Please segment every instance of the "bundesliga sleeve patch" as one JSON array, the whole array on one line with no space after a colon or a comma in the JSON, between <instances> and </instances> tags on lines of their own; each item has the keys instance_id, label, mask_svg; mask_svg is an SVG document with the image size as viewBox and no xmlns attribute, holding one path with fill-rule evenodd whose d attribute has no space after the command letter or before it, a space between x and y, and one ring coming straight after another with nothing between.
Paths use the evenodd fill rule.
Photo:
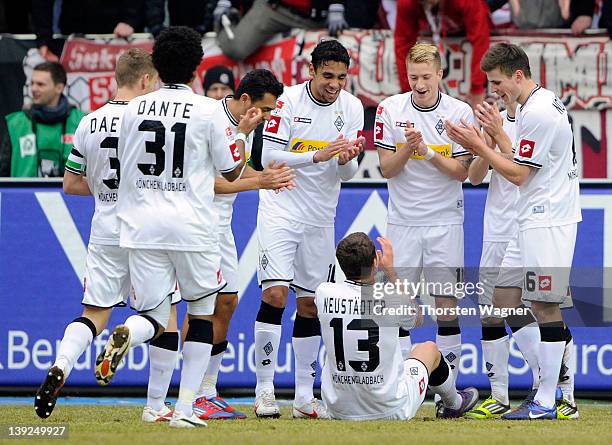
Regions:
<instances>
[{"instance_id":1,"label":"bundesliga sleeve patch","mask_svg":"<svg viewBox=\"0 0 612 445\"><path fill-rule=\"evenodd\" d=\"M272 133L277 133L280 124L280 120L281 120L280 116L270 116L269 120L267 122L266 126L265 131Z\"/></svg>"},{"instance_id":2,"label":"bundesliga sleeve patch","mask_svg":"<svg viewBox=\"0 0 612 445\"><path fill-rule=\"evenodd\" d=\"M375 125L375 139L378 140L383 140L383 129L384 127L383 122L376 122Z\"/></svg>"},{"instance_id":3,"label":"bundesliga sleeve patch","mask_svg":"<svg viewBox=\"0 0 612 445\"><path fill-rule=\"evenodd\" d=\"M535 148L535 141L528 140L523 138L520 142L519 147L519 156L527 158L532 158L533 153Z\"/></svg>"}]
</instances>

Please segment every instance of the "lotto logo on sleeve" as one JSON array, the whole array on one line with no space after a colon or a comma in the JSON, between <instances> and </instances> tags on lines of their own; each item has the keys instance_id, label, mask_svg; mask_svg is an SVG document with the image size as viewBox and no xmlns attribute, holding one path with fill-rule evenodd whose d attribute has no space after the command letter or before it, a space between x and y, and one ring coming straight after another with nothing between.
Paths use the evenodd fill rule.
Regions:
<instances>
[{"instance_id":1,"label":"lotto logo on sleeve","mask_svg":"<svg viewBox=\"0 0 612 445\"><path fill-rule=\"evenodd\" d=\"M519 147L519 154L521 157L530 158L532 157L535 147L535 141L528 140L523 138L520 142Z\"/></svg>"},{"instance_id":2,"label":"lotto logo on sleeve","mask_svg":"<svg viewBox=\"0 0 612 445\"><path fill-rule=\"evenodd\" d=\"M280 120L281 120L280 116L270 116L266 126L265 131L272 133L277 133L280 124Z\"/></svg>"},{"instance_id":3,"label":"lotto logo on sleeve","mask_svg":"<svg viewBox=\"0 0 612 445\"><path fill-rule=\"evenodd\" d=\"M421 396L424 392L426 388L425 381L423 376L419 382L419 392Z\"/></svg>"},{"instance_id":4,"label":"lotto logo on sleeve","mask_svg":"<svg viewBox=\"0 0 612 445\"><path fill-rule=\"evenodd\" d=\"M542 275L538 276L538 281L539 285L538 286L540 291L551 291L552 289L552 277L549 275Z\"/></svg>"},{"instance_id":5,"label":"lotto logo on sleeve","mask_svg":"<svg viewBox=\"0 0 612 445\"><path fill-rule=\"evenodd\" d=\"M234 161L240 161L241 158L239 149L238 148L236 142L233 142L229 147Z\"/></svg>"},{"instance_id":6,"label":"lotto logo on sleeve","mask_svg":"<svg viewBox=\"0 0 612 445\"><path fill-rule=\"evenodd\" d=\"M375 139L378 140L383 140L383 122L376 122L375 125Z\"/></svg>"}]
</instances>

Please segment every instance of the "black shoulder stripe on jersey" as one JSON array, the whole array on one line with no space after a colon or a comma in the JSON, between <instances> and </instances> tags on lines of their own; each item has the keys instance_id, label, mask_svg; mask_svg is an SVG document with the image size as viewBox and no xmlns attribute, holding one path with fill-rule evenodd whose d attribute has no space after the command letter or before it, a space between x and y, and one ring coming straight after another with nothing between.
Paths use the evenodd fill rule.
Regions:
<instances>
[{"instance_id":1,"label":"black shoulder stripe on jersey","mask_svg":"<svg viewBox=\"0 0 612 445\"><path fill-rule=\"evenodd\" d=\"M538 84L531 92L525 101L520 107L521 112L522 110L532 96L540 89L541 89L541 86Z\"/></svg>"},{"instance_id":2,"label":"black shoulder stripe on jersey","mask_svg":"<svg viewBox=\"0 0 612 445\"><path fill-rule=\"evenodd\" d=\"M163 86L163 88L168 89L188 89L190 88L186 85L180 84L176 84L168 83Z\"/></svg>"},{"instance_id":3,"label":"black shoulder stripe on jersey","mask_svg":"<svg viewBox=\"0 0 612 445\"><path fill-rule=\"evenodd\" d=\"M354 285L363 287L372 286L371 284L363 283L359 282L349 279L345 279L345 281L346 283Z\"/></svg>"},{"instance_id":4,"label":"black shoulder stripe on jersey","mask_svg":"<svg viewBox=\"0 0 612 445\"><path fill-rule=\"evenodd\" d=\"M222 102L223 108L228 118L233 125L238 126L239 123L236 120L230 111L227 105L227 99L229 98L233 98L233 95L229 95L222 99Z\"/></svg>"},{"instance_id":5,"label":"black shoulder stripe on jersey","mask_svg":"<svg viewBox=\"0 0 612 445\"><path fill-rule=\"evenodd\" d=\"M467 151L463 151L461 152L453 153L452 156L454 158L467 155L469 155L471 154Z\"/></svg>"},{"instance_id":6,"label":"black shoulder stripe on jersey","mask_svg":"<svg viewBox=\"0 0 612 445\"><path fill-rule=\"evenodd\" d=\"M83 158L83 155L74 147L72 147L71 152L71 154L77 157Z\"/></svg>"},{"instance_id":7,"label":"black shoulder stripe on jersey","mask_svg":"<svg viewBox=\"0 0 612 445\"><path fill-rule=\"evenodd\" d=\"M282 145L286 145L288 142L288 140L285 140L264 134L263 137L264 140L266 140L277 143Z\"/></svg>"},{"instance_id":8,"label":"black shoulder stripe on jersey","mask_svg":"<svg viewBox=\"0 0 612 445\"><path fill-rule=\"evenodd\" d=\"M374 145L381 148L392 151L396 151L396 147L394 147L384 144L376 142L375 141Z\"/></svg>"},{"instance_id":9,"label":"black shoulder stripe on jersey","mask_svg":"<svg viewBox=\"0 0 612 445\"><path fill-rule=\"evenodd\" d=\"M65 170L69 172L74 174L79 175L81 174L81 171L74 169L68 166L65 166Z\"/></svg>"},{"instance_id":10,"label":"black shoulder stripe on jersey","mask_svg":"<svg viewBox=\"0 0 612 445\"><path fill-rule=\"evenodd\" d=\"M533 163L535 162L527 161L523 160L514 158L514 160L513 161L518 164L524 165L540 169L542 166L541 164Z\"/></svg>"},{"instance_id":11,"label":"black shoulder stripe on jersey","mask_svg":"<svg viewBox=\"0 0 612 445\"><path fill-rule=\"evenodd\" d=\"M109 99L108 104L117 105L128 105L129 102L127 101L114 100L110 100Z\"/></svg>"},{"instance_id":12,"label":"black shoulder stripe on jersey","mask_svg":"<svg viewBox=\"0 0 612 445\"><path fill-rule=\"evenodd\" d=\"M329 106L333 104L333 102L327 103L321 102L317 100L311 90L311 81L308 81L306 85L306 90L309 97L316 105L320 106L325 107Z\"/></svg>"}]
</instances>

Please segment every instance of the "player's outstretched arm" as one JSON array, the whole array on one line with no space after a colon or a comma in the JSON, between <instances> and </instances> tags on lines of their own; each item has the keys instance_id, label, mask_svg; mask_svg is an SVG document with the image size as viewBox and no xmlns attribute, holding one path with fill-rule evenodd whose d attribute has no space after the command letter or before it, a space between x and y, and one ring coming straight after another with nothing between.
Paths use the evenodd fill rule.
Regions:
<instances>
[{"instance_id":1,"label":"player's outstretched arm","mask_svg":"<svg viewBox=\"0 0 612 445\"><path fill-rule=\"evenodd\" d=\"M215 181L215 194L231 194L251 190L268 189L280 191L287 189L293 189L295 186L294 179L295 177L294 170L282 164L278 164L270 163L263 171L259 172L247 165L241 178L233 182L226 181L224 178L217 177Z\"/></svg>"}]
</instances>

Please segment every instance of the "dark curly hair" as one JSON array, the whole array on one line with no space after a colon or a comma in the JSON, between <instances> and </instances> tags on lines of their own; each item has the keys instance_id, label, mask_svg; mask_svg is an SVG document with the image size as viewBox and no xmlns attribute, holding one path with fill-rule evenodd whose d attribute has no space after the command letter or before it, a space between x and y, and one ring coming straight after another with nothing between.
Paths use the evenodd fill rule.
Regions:
<instances>
[{"instance_id":1,"label":"dark curly hair","mask_svg":"<svg viewBox=\"0 0 612 445\"><path fill-rule=\"evenodd\" d=\"M366 277L371 271L376 255L376 248L373 242L368 235L362 232L355 232L350 234L340 241L336 250L336 257L341 268L347 278L355 280Z\"/></svg>"},{"instance_id":2,"label":"dark curly hair","mask_svg":"<svg viewBox=\"0 0 612 445\"><path fill-rule=\"evenodd\" d=\"M161 32L155 41L152 54L153 63L159 74L160 79L166 84L173 83L181 83L185 84L191 82L194 76L194 73L201 61L203 54L201 43L201 37L199 33L192 29L184 26L168 27Z\"/></svg>"},{"instance_id":3,"label":"dark curly hair","mask_svg":"<svg viewBox=\"0 0 612 445\"><path fill-rule=\"evenodd\" d=\"M264 97L265 93L269 93L278 98L283 92L283 84L277 80L275 76L271 71L264 69L255 69L248 72L241 80L236 92L235 97L238 98L244 93L248 94L253 102L260 100Z\"/></svg>"},{"instance_id":4,"label":"dark curly hair","mask_svg":"<svg viewBox=\"0 0 612 445\"><path fill-rule=\"evenodd\" d=\"M347 68L350 66L350 57L346 48L337 40L323 40L315 47L311 54L311 61L316 71L323 63L331 61L338 62L346 64Z\"/></svg>"}]
</instances>

